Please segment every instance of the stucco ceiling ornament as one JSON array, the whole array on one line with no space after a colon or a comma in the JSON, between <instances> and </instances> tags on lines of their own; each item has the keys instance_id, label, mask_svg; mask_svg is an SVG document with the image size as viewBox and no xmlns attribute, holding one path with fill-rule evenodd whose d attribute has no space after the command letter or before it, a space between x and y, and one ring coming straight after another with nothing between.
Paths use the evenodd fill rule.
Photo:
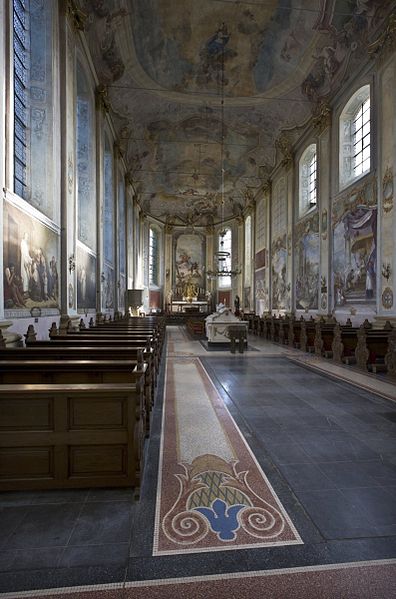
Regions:
<instances>
[{"instance_id":1,"label":"stucco ceiling ornament","mask_svg":"<svg viewBox=\"0 0 396 599\"><path fill-rule=\"evenodd\" d=\"M80 9L77 3L73 0L68 0L67 5L67 13L71 18L74 26L76 30L83 31L85 30L88 15Z\"/></svg>"},{"instance_id":2,"label":"stucco ceiling ornament","mask_svg":"<svg viewBox=\"0 0 396 599\"><path fill-rule=\"evenodd\" d=\"M385 28L377 39L369 45L368 50L369 54L376 58L382 59L390 52L394 50L396 46L396 12L393 12L389 17Z\"/></svg>"},{"instance_id":3,"label":"stucco ceiling ornament","mask_svg":"<svg viewBox=\"0 0 396 599\"><path fill-rule=\"evenodd\" d=\"M275 143L276 149L280 152L282 157L281 162L281 166L287 169L290 168L293 163L293 158L292 143L288 135L283 131L277 139Z\"/></svg>"},{"instance_id":4,"label":"stucco ceiling ornament","mask_svg":"<svg viewBox=\"0 0 396 599\"><path fill-rule=\"evenodd\" d=\"M313 117L312 118L313 125L315 129L319 134L326 130L331 124L331 109L325 99L320 99L316 104L312 112Z\"/></svg>"},{"instance_id":5,"label":"stucco ceiling ornament","mask_svg":"<svg viewBox=\"0 0 396 599\"><path fill-rule=\"evenodd\" d=\"M98 106L104 110L104 112L109 113L111 109L111 104L109 98L108 91L108 87L104 84L99 84L96 88L95 93L97 102L97 106Z\"/></svg>"}]
</instances>

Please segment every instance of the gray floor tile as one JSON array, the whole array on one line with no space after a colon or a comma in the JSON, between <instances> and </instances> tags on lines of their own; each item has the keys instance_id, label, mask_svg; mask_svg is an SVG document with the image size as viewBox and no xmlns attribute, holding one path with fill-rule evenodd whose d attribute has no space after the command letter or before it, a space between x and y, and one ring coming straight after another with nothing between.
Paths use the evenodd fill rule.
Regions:
<instances>
[{"instance_id":1,"label":"gray floor tile","mask_svg":"<svg viewBox=\"0 0 396 599\"><path fill-rule=\"evenodd\" d=\"M27 510L23 521L9 537L7 543L9 549L41 548L66 545L81 508L81 504L72 503L70 504L58 504L30 506Z\"/></svg>"},{"instance_id":2,"label":"gray floor tile","mask_svg":"<svg viewBox=\"0 0 396 599\"><path fill-rule=\"evenodd\" d=\"M6 507L0 508L0 549L10 549L9 542L10 539L15 530L20 526L28 512L29 507L23 506L18 507Z\"/></svg>"},{"instance_id":3,"label":"gray floor tile","mask_svg":"<svg viewBox=\"0 0 396 599\"><path fill-rule=\"evenodd\" d=\"M69 545L90 545L104 543L121 543L129 541L131 528L132 514L132 507L130 503L125 501L110 501L106 502L87 502L84 506L69 542Z\"/></svg>"},{"instance_id":4,"label":"gray floor tile","mask_svg":"<svg viewBox=\"0 0 396 599\"><path fill-rule=\"evenodd\" d=\"M128 558L129 550L129 546L127 542L114 544L79 546L68 546L65 550L62 556L59 567L77 567L98 566L102 565L107 566L121 565L125 564Z\"/></svg>"},{"instance_id":5,"label":"gray floor tile","mask_svg":"<svg viewBox=\"0 0 396 599\"><path fill-rule=\"evenodd\" d=\"M381 483L370 476L367 471L367 463L348 461L350 462L333 462L317 463L317 465L324 474L335 484L337 488L361 487L378 485Z\"/></svg>"},{"instance_id":6,"label":"gray floor tile","mask_svg":"<svg viewBox=\"0 0 396 599\"><path fill-rule=\"evenodd\" d=\"M310 490L330 489L335 488L334 483L326 476L325 476L317 466L313 464L294 464L290 465L280 465L279 468L281 472L288 482L292 489Z\"/></svg>"},{"instance_id":7,"label":"gray floor tile","mask_svg":"<svg viewBox=\"0 0 396 599\"><path fill-rule=\"evenodd\" d=\"M369 522L375 526L396 526L396 503L394 495L385 488L381 487L366 487L360 488L342 489L343 495L351 502L358 506L367 516Z\"/></svg>"}]
</instances>

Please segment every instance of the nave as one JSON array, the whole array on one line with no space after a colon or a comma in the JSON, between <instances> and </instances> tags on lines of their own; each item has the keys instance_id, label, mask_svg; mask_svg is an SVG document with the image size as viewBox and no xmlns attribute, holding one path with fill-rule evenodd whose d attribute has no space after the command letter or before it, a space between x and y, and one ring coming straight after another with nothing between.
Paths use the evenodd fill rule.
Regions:
<instances>
[{"instance_id":1,"label":"nave","mask_svg":"<svg viewBox=\"0 0 396 599\"><path fill-rule=\"evenodd\" d=\"M35 492L4 492L0 494L2 542L0 558L2 597L42 596L93 597L278 597L392 597L395 593L396 506L395 423L394 397L387 396L389 386L371 375L359 375L360 387L339 379L337 370L323 374L320 360L299 361L297 352L249 335L250 350L241 355L220 351L207 352L199 340L193 340L182 326L167 328L167 355L161 367L139 502L130 489L102 489ZM366 389L375 384L378 395Z\"/></svg>"}]
</instances>

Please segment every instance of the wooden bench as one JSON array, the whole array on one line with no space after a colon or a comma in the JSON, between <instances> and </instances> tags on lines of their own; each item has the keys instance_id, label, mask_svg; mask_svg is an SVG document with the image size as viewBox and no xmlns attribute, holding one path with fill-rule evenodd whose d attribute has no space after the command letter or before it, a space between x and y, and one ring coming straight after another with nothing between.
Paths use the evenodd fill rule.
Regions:
<instances>
[{"instance_id":1,"label":"wooden bench","mask_svg":"<svg viewBox=\"0 0 396 599\"><path fill-rule=\"evenodd\" d=\"M52 489L98 487L138 487L141 473L141 450L142 422L140 418L139 388L133 384L113 384L31 385L16 384L2 386L0 396L0 491L39 489Z\"/></svg>"}]
</instances>

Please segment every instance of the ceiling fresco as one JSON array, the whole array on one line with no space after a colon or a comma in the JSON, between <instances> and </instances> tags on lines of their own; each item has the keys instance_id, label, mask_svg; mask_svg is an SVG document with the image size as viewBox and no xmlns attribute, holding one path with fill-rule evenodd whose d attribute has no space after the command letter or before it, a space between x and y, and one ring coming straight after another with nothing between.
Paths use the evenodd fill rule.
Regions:
<instances>
[{"instance_id":1,"label":"ceiling fresco","mask_svg":"<svg viewBox=\"0 0 396 599\"><path fill-rule=\"evenodd\" d=\"M225 218L239 214L260 191L274 165L280 149L287 153L299 130L339 88L360 61L367 56L367 46L392 3L372 0L256 0L249 2L225 0L81 0L81 7L87 16L85 27L89 44L101 81L106 91L124 155L137 197L145 211L165 222L209 224L220 220L221 172L224 167ZM283 145L276 142L281 134Z\"/></svg>"}]
</instances>

